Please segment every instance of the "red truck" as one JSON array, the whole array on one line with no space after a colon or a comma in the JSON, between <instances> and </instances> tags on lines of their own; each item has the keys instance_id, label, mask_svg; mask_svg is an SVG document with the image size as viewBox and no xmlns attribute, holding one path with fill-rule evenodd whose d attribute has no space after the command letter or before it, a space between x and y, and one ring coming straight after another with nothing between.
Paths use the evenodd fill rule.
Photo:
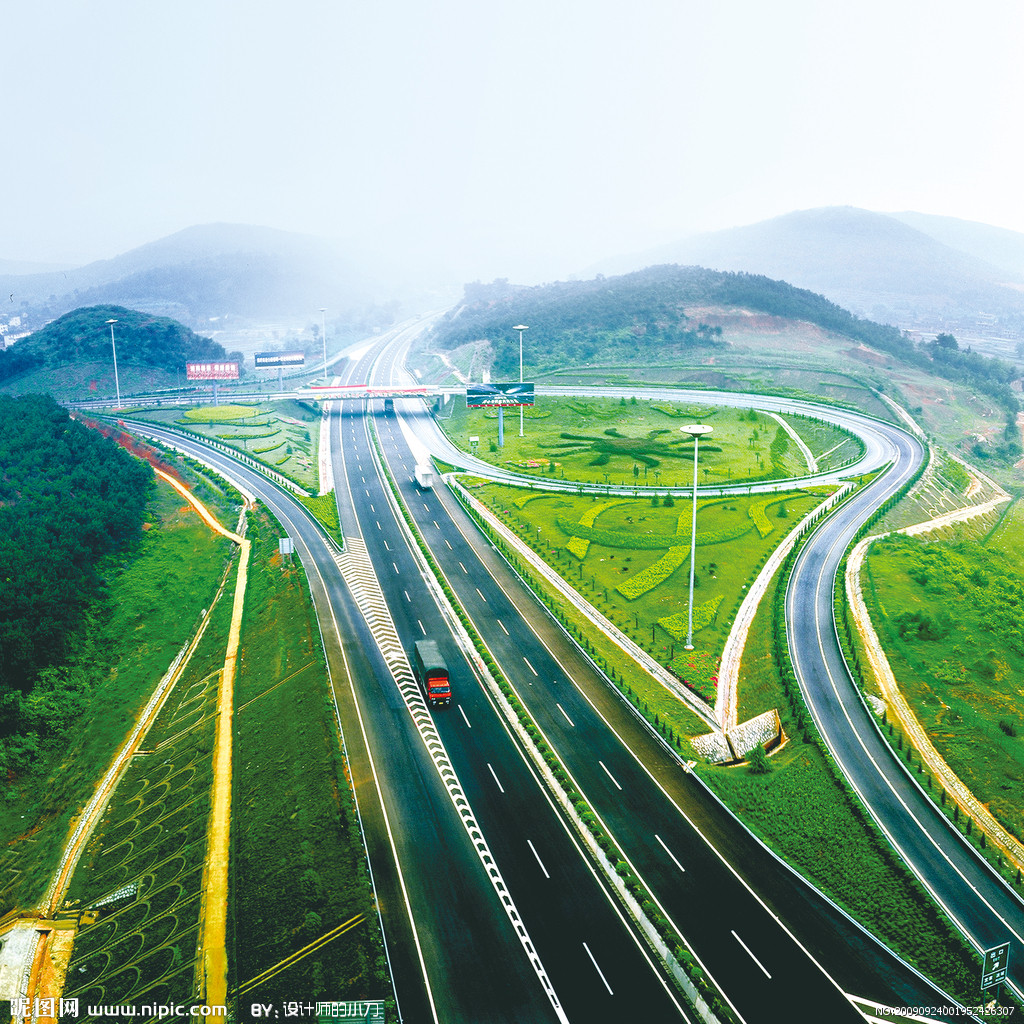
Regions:
<instances>
[{"instance_id":1,"label":"red truck","mask_svg":"<svg viewBox=\"0 0 1024 1024\"><path fill-rule=\"evenodd\" d=\"M428 705L448 705L451 700L451 690L447 666L441 654L437 642L432 640L420 640L415 642L412 663L414 673Z\"/></svg>"}]
</instances>

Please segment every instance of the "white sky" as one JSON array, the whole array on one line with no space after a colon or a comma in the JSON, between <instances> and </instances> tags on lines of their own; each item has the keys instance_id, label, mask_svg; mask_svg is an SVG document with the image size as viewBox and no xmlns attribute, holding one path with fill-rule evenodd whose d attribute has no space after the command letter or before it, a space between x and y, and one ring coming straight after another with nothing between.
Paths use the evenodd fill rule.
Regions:
<instances>
[{"instance_id":1,"label":"white sky","mask_svg":"<svg viewBox=\"0 0 1024 1024\"><path fill-rule=\"evenodd\" d=\"M912 210L978 220L1024 232L1021 115L1024 104L1024 5L1017 0L867 0L852 5L816 0L401 0L12 0L4 5L0 77L0 258L80 261L108 257L191 225L224 220L352 239L354 251L373 245L405 258L449 262L461 279L565 277L600 259L708 230L750 223L797 209L846 204L882 211Z\"/></svg>"}]
</instances>

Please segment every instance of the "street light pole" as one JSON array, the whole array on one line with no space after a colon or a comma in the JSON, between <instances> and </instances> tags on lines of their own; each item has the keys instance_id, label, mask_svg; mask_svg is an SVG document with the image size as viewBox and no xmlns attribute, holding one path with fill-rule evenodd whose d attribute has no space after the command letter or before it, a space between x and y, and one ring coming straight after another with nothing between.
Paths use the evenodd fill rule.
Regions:
<instances>
[{"instance_id":1,"label":"street light pole","mask_svg":"<svg viewBox=\"0 0 1024 1024\"><path fill-rule=\"evenodd\" d=\"M325 384L328 384L327 367L326 340L325 319L325 307L321 307L320 311L322 315L322 339L324 363Z\"/></svg>"},{"instance_id":2,"label":"street light pole","mask_svg":"<svg viewBox=\"0 0 1024 1024\"><path fill-rule=\"evenodd\" d=\"M520 383L523 384L523 332L528 329L528 325L514 325L513 330L519 331L519 355ZM524 437L523 407L524 406L520 405L520 437Z\"/></svg>"},{"instance_id":3,"label":"street light pole","mask_svg":"<svg viewBox=\"0 0 1024 1024\"><path fill-rule=\"evenodd\" d=\"M119 381L116 356L116 348L113 325L118 322L117 319L109 319L106 323L110 325L110 329L112 346L114 371L115 375L116 398L117 408L120 408L121 404L120 400Z\"/></svg>"},{"instance_id":4,"label":"street light pole","mask_svg":"<svg viewBox=\"0 0 1024 1024\"><path fill-rule=\"evenodd\" d=\"M713 429L710 425L696 424L690 424L680 428L681 431L690 435L694 442L694 468L692 506L690 568L689 589L689 604L687 640L684 646L684 650L693 650L692 638L693 634L693 602L695 571L695 553L697 502L698 456L699 438L711 433Z\"/></svg>"}]
</instances>

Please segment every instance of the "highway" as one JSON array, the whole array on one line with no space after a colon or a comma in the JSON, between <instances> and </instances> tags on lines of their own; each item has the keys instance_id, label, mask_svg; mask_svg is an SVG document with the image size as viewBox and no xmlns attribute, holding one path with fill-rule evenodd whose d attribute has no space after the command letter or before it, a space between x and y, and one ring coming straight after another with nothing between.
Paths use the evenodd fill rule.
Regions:
<instances>
[{"instance_id":1,"label":"highway","mask_svg":"<svg viewBox=\"0 0 1024 1024\"><path fill-rule=\"evenodd\" d=\"M332 555L303 511L256 475L207 450L204 459L221 462L269 505L297 542L317 603L341 713L404 1020L485 1020L599 1019L640 1008L649 1020L680 1019L678 1009L583 861L454 641L446 640L445 653L464 699L433 714L435 723L556 995L553 1000L530 962L424 749L392 674ZM488 643L576 779L658 898L747 1020L760 1020L784 992L798 990L804 1006L826 1006L829 1019L856 1019L843 990L884 1003L937 1006L941 1000L927 985L779 865L691 780L595 675L591 667L526 594L509 592L510 575L440 493L417 505L408 435L415 432L414 446L432 445L432 421L419 409L382 420L381 439L424 533ZM447 630L388 504L372 460L362 411L353 404L330 418L341 513L347 537L363 536L402 644ZM882 438L868 450L877 465L906 455L874 420ZM828 601L811 602L818 621L831 621L831 588ZM823 686L811 712L824 715ZM768 894L762 904L744 882ZM789 933L798 933L822 966ZM730 868L705 836L740 869ZM828 949L830 935L845 955ZM350 372L367 371L361 359Z\"/></svg>"}]
</instances>

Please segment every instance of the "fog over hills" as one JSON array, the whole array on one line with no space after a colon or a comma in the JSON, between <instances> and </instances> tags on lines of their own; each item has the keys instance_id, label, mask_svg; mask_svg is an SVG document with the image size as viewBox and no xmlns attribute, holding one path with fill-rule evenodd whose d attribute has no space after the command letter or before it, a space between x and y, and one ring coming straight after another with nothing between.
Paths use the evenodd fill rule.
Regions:
<instances>
[{"instance_id":1,"label":"fog over hills","mask_svg":"<svg viewBox=\"0 0 1024 1024\"><path fill-rule=\"evenodd\" d=\"M325 239L261 227L226 224L195 226L109 259L74 268L42 273L17 273L0 263L0 294L6 299L4 313L22 315L25 324L36 327L75 308L108 303L121 304L156 315L171 316L196 329L203 329L212 319L277 320L293 317L315 317L321 305L329 308L331 317L395 298L394 286L383 273L366 270L366 262L345 253L340 245Z\"/></svg>"},{"instance_id":2,"label":"fog over hills","mask_svg":"<svg viewBox=\"0 0 1024 1024\"><path fill-rule=\"evenodd\" d=\"M619 273L661 263L693 264L719 270L764 274L819 293L859 315L910 329L1024 337L1024 235L981 224L913 213L883 214L850 207L830 207L796 212L748 226L692 236L666 246L606 261L589 272Z\"/></svg>"}]
</instances>

